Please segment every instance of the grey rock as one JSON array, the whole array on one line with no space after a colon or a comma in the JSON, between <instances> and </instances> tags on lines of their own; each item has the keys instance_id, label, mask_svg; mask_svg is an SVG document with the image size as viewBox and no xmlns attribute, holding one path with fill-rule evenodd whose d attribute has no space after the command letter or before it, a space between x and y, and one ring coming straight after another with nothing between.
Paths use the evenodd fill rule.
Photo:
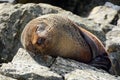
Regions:
<instances>
[{"instance_id":1,"label":"grey rock","mask_svg":"<svg viewBox=\"0 0 120 80\"><path fill-rule=\"evenodd\" d=\"M106 48L108 52L120 52L120 38L113 38L115 39L110 39L106 41Z\"/></svg>"},{"instance_id":2,"label":"grey rock","mask_svg":"<svg viewBox=\"0 0 120 80\"><path fill-rule=\"evenodd\" d=\"M17 62L20 64L21 63L23 64L24 62L26 65L26 62L29 62L29 64L36 64L36 61L38 64L42 64L41 65L49 67L51 64L52 66L53 61L54 63L54 58L53 58L49 56L47 56L47 59L43 58L45 57L39 54L36 54L36 55L21 48L20 48L17 53L14 57L12 61L10 62L14 63L18 63ZM21 62L20 62L20 61L21 61Z\"/></svg>"},{"instance_id":3,"label":"grey rock","mask_svg":"<svg viewBox=\"0 0 120 80\"><path fill-rule=\"evenodd\" d=\"M112 23L112 22L117 15L118 11L117 13L117 10L115 10L109 7L105 6L100 6L93 8L93 9L88 17L88 18L93 20L97 23L106 24Z\"/></svg>"},{"instance_id":4,"label":"grey rock","mask_svg":"<svg viewBox=\"0 0 120 80\"><path fill-rule=\"evenodd\" d=\"M112 30L115 26L116 25L106 24L108 25L101 24L101 26L100 26L104 32L105 34Z\"/></svg>"},{"instance_id":5,"label":"grey rock","mask_svg":"<svg viewBox=\"0 0 120 80\"><path fill-rule=\"evenodd\" d=\"M0 80L18 80L7 76L5 76L0 74Z\"/></svg>"},{"instance_id":6,"label":"grey rock","mask_svg":"<svg viewBox=\"0 0 120 80\"><path fill-rule=\"evenodd\" d=\"M120 52L111 52L110 54L109 52L109 57L111 61L112 65L111 70L110 68L110 73L114 74L115 75L120 75L120 68L119 70L120 66Z\"/></svg>"},{"instance_id":7,"label":"grey rock","mask_svg":"<svg viewBox=\"0 0 120 80\"><path fill-rule=\"evenodd\" d=\"M120 67L120 27L118 26L114 26L114 28L106 34L106 39L107 37L106 44L106 48L109 53L109 56L112 63L111 73L116 75L120 75L120 70L118 70Z\"/></svg>"},{"instance_id":8,"label":"grey rock","mask_svg":"<svg viewBox=\"0 0 120 80\"><path fill-rule=\"evenodd\" d=\"M73 71L76 69L79 69L84 71L85 70L94 70L100 72L104 72L102 73L106 72L104 70L96 69L96 68L86 64L82 63L69 59L64 59L60 57L59 57L57 58L56 59L56 60L52 66L51 67L52 71L53 71L64 76L64 75Z\"/></svg>"},{"instance_id":9,"label":"grey rock","mask_svg":"<svg viewBox=\"0 0 120 80\"><path fill-rule=\"evenodd\" d=\"M117 26L119 26L120 28L120 18L117 22Z\"/></svg>"},{"instance_id":10,"label":"grey rock","mask_svg":"<svg viewBox=\"0 0 120 80\"><path fill-rule=\"evenodd\" d=\"M120 6L112 4L111 2L107 2L106 1L105 6L109 7L118 11L120 10Z\"/></svg>"},{"instance_id":11,"label":"grey rock","mask_svg":"<svg viewBox=\"0 0 120 80\"><path fill-rule=\"evenodd\" d=\"M36 62L39 60L40 57L42 59L39 55L39 58L33 58L31 56L27 51L21 48L20 48L17 53L15 57L13 58L12 62L11 62L7 64L4 63L0 69L0 73L3 75L11 77L20 80L18 79L33 80L63 80L61 76L60 75L55 73L49 70L51 69L43 65L44 62L44 64L47 63L45 64L49 63L50 65L51 58L46 61L40 61L42 62L38 61L41 63ZM35 60L35 59L39 59L36 61ZM5 78L4 80L6 80Z\"/></svg>"},{"instance_id":12,"label":"grey rock","mask_svg":"<svg viewBox=\"0 0 120 80\"><path fill-rule=\"evenodd\" d=\"M53 69L51 70L63 76L65 80L110 80L108 79L113 80L119 80L118 77L113 76L104 71L100 69L96 69L96 68L86 64L82 63L69 59L64 59L60 57L58 57L53 65L49 68ZM112 68L111 70L113 71ZM112 71L111 73L113 73Z\"/></svg>"},{"instance_id":13,"label":"grey rock","mask_svg":"<svg viewBox=\"0 0 120 80\"><path fill-rule=\"evenodd\" d=\"M103 76L99 75L99 72L101 74L103 74L101 75L108 74L110 77L111 75L104 71L99 69L96 69L96 68L86 64L78 62L73 60L68 59L64 59L59 57L55 60L57 61L51 66L52 71L53 71L63 76L65 80L89 80L89 76L90 77L94 80L98 80L99 78L91 76L91 75L98 76L102 78L102 77ZM116 80L116 77L114 77L113 80ZM88 71L89 73L89 75L84 75L87 74ZM94 74L94 70L95 72L97 74ZM103 78L106 79L106 78L107 77Z\"/></svg>"},{"instance_id":14,"label":"grey rock","mask_svg":"<svg viewBox=\"0 0 120 80\"><path fill-rule=\"evenodd\" d=\"M106 47L109 52L120 52L120 27L118 26L114 26L114 28L106 34L106 40L107 38L106 43Z\"/></svg>"},{"instance_id":15,"label":"grey rock","mask_svg":"<svg viewBox=\"0 0 120 80\"><path fill-rule=\"evenodd\" d=\"M116 26L114 26L114 28L106 34L106 38L109 39L120 38L120 27Z\"/></svg>"},{"instance_id":16,"label":"grey rock","mask_svg":"<svg viewBox=\"0 0 120 80\"><path fill-rule=\"evenodd\" d=\"M65 80L120 80L118 78L110 75L110 74L98 72L90 70L83 70L75 69L75 70L65 75ZM91 75L91 73L92 73L92 74Z\"/></svg>"}]
</instances>

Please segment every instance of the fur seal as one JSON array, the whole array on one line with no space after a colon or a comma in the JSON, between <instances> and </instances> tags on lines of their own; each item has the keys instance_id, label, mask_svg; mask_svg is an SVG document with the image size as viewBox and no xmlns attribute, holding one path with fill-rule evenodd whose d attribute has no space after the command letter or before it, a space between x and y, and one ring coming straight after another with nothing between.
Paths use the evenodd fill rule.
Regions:
<instances>
[{"instance_id":1,"label":"fur seal","mask_svg":"<svg viewBox=\"0 0 120 80\"><path fill-rule=\"evenodd\" d=\"M98 68L101 68L108 71L111 65L111 63L108 57L107 51L105 49L103 45L99 39L94 35L88 31L80 27L73 22L69 19L66 17L62 16L58 14L50 14L48 15L44 15L40 17L34 19L29 22L25 27L21 35L21 42L24 48L34 53L39 53L45 55L50 55L54 57L61 56L61 57L73 59L78 61L90 64Z\"/></svg>"}]
</instances>

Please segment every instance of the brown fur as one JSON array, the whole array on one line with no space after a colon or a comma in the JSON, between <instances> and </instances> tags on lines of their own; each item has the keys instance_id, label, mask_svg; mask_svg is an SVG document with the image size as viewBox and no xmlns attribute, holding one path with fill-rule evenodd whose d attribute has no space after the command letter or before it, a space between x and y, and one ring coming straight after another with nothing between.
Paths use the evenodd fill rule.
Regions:
<instances>
[{"instance_id":1,"label":"brown fur","mask_svg":"<svg viewBox=\"0 0 120 80\"><path fill-rule=\"evenodd\" d=\"M84 36L88 38L89 36L88 42L91 38L91 40L95 45L97 48L97 50L95 50L99 53L95 53L94 56L97 56L104 53L107 53L104 47L98 38L96 37L91 33L80 27L79 27L72 22L72 21L65 17L65 18L57 14L49 14L51 15L47 15L40 17L39 17L30 21L26 26L23 31L21 37L21 41L24 47L28 50L33 52L34 53L40 53L46 55L50 55L54 57L60 56L66 58L70 58L79 61L87 63L91 61L93 58L93 53L91 51L90 44L92 47L92 43L89 44L87 43L83 37ZM42 44L38 44L38 40L43 41ZM80 34L83 33L85 34ZM94 51L94 48L93 49Z\"/></svg>"}]
</instances>

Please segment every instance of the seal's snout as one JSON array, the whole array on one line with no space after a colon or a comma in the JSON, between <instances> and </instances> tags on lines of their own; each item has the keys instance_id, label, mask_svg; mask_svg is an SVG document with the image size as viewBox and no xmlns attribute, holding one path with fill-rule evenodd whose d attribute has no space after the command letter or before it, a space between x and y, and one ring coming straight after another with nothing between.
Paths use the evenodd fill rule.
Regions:
<instances>
[{"instance_id":1,"label":"seal's snout","mask_svg":"<svg viewBox=\"0 0 120 80\"><path fill-rule=\"evenodd\" d=\"M39 45L40 45L44 44L46 39L44 38L38 38L37 43Z\"/></svg>"}]
</instances>

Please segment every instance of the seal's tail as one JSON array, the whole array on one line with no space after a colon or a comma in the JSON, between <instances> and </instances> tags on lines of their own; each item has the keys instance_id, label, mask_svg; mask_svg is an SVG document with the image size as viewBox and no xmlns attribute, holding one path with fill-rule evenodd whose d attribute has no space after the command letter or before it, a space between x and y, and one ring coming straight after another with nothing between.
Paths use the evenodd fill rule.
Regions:
<instances>
[{"instance_id":1,"label":"seal's tail","mask_svg":"<svg viewBox=\"0 0 120 80\"><path fill-rule=\"evenodd\" d=\"M108 72L109 72L109 70L111 67L111 63L110 59L109 59L107 54L104 54L100 55L93 59L90 63L90 65L95 67L99 69L102 69Z\"/></svg>"}]
</instances>

